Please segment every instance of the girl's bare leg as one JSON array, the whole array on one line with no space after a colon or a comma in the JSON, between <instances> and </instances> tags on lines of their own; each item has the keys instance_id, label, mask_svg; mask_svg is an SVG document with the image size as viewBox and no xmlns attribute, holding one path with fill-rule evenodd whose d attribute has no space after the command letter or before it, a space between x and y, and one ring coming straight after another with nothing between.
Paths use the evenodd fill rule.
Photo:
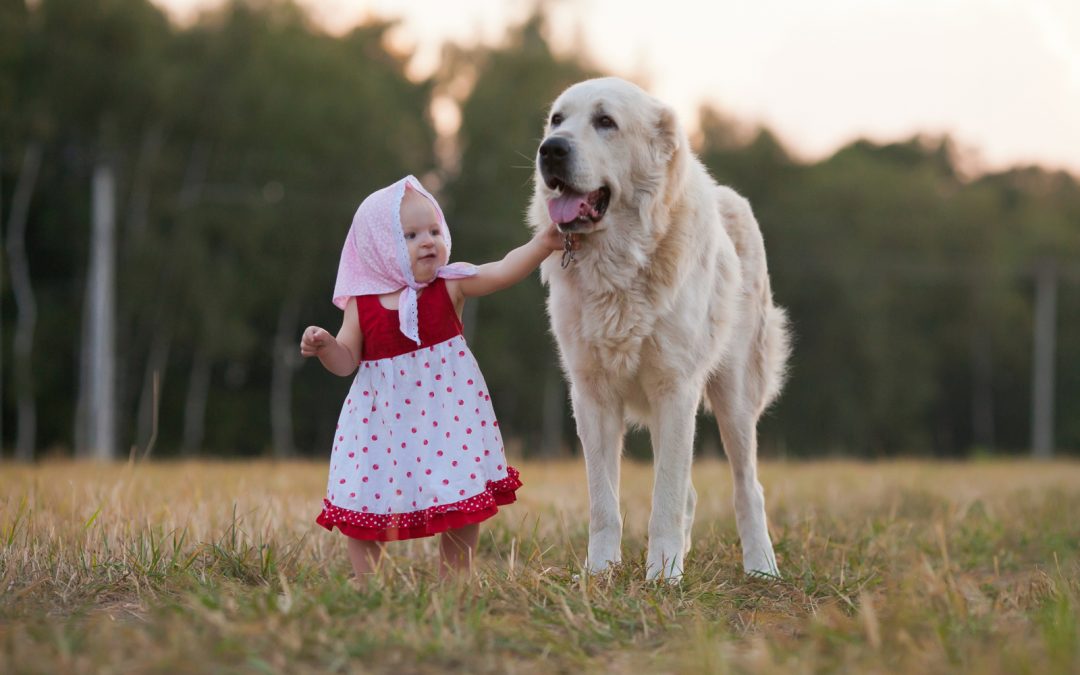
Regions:
<instances>
[{"instance_id":1,"label":"girl's bare leg","mask_svg":"<svg viewBox=\"0 0 1080 675\"><path fill-rule=\"evenodd\" d=\"M381 542L354 539L350 537L347 541L348 554L355 574L359 578L374 572L381 557L383 546Z\"/></svg>"},{"instance_id":2,"label":"girl's bare leg","mask_svg":"<svg viewBox=\"0 0 1080 675\"><path fill-rule=\"evenodd\" d=\"M452 574L471 571L472 562L475 555L479 534L479 523L444 532L440 537L440 576L444 578Z\"/></svg>"}]
</instances>

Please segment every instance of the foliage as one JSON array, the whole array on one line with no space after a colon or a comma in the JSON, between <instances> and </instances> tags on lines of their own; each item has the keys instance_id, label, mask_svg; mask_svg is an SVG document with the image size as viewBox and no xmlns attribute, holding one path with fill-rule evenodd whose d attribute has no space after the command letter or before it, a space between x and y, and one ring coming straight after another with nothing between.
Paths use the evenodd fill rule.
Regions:
<instances>
[{"instance_id":1,"label":"foliage","mask_svg":"<svg viewBox=\"0 0 1080 675\"><path fill-rule=\"evenodd\" d=\"M1030 168L966 181L959 175L949 139L918 138L882 146L858 141L817 165L796 165L771 134L763 130L741 144L734 123L706 109L700 143L702 158L718 179L743 191L751 200L765 236L775 299L789 310L795 335L792 374L786 391L765 424L766 446L778 446L794 456L830 452L875 455L906 453L921 447L935 454L963 454L974 447L1024 448L1029 439L1032 274L1034 262L1051 251L1074 276L1063 276L1061 296L1069 299L1076 290L1075 267L1068 267L1080 252L1075 179ZM995 423L989 438L979 438L973 424L972 401L979 386L988 387ZM1059 416L1076 409L1079 391L1059 386ZM976 348L984 339L989 347L988 383L981 382ZM1075 373L1077 362L1064 344L1059 373ZM1077 438L1059 433L1061 447L1076 447ZM1069 326L1075 320L1062 312L1058 325Z\"/></svg>"},{"instance_id":2,"label":"foliage","mask_svg":"<svg viewBox=\"0 0 1080 675\"><path fill-rule=\"evenodd\" d=\"M44 161L28 214L27 251L39 312L33 359L41 451L67 453L73 445L90 217L90 175L96 163L108 162L117 174L119 425L124 447L149 442L153 372L160 377L158 453L175 454L199 410L206 410L206 433L186 441L213 454L263 454L271 443L270 374L283 365L274 340L289 342L310 322L336 330L341 315L329 302L340 247L355 207L368 192L412 172L438 191L454 233L454 259L485 263L527 239L523 213L531 194L532 163L547 104L568 84L597 73L589 65L549 47L542 12L510 30L498 47L447 48L442 69L431 81L415 82L405 75L409 56L386 46L390 25L372 21L340 37L323 33L288 0L234 0L185 27L173 26L149 0L5 0L0 9L0 222L6 223L25 148L42 146ZM1029 441L1034 266L1049 258L1059 266L1056 440L1063 451L1080 449L1080 186L1074 176L1028 167L978 177L964 173L950 140L918 137L884 146L858 140L820 163L800 163L768 129L746 127L707 107L694 134L696 149L715 177L749 197L764 230L776 301L791 312L795 347L789 386L763 424L762 454L872 456L915 453L961 456L977 451L1024 451ZM566 447L575 444L538 281L534 278L506 291L468 304L466 329L492 392L510 446L534 451L555 417ZM304 454L323 454L346 386L309 362L292 380L295 446ZM2 447L16 437L11 357L2 360ZM436 137L431 112L432 100L458 107L462 124L450 137ZM2 279L0 346L10 355L15 312L9 283ZM702 447L717 445L715 425L706 418L699 421Z\"/></svg>"},{"instance_id":3,"label":"foliage","mask_svg":"<svg viewBox=\"0 0 1080 675\"><path fill-rule=\"evenodd\" d=\"M51 163L31 216L31 268L43 302L39 353L61 354L41 368L40 397L59 413L42 420L42 446L71 445L72 414L63 414L75 382L88 226L90 165L104 154L119 174L120 395L122 432L129 442L146 443L136 436L136 416L154 348L163 349L161 439L167 452L178 446L190 397L188 375L199 358L208 359L212 374L205 446L216 452L260 453L268 444L269 401L267 395L273 339L283 303L299 304L301 317L333 327L341 315L328 303L339 253L353 211L365 194L407 172L422 172L433 165L433 132L425 112L431 86L406 80L403 59L384 50L385 24L366 25L339 39L316 31L297 7L287 2L232 2L184 31L175 30L146 0L114 0L106 4L47 0L31 10L22 77L33 84L23 89L27 134L49 144ZM333 431L323 412L337 405L340 390L309 376L301 385L311 393L298 401L299 431L307 447Z\"/></svg>"},{"instance_id":4,"label":"foliage","mask_svg":"<svg viewBox=\"0 0 1080 675\"><path fill-rule=\"evenodd\" d=\"M532 194L533 158L545 123L547 106L566 87L591 75L580 63L555 56L543 37L543 18L537 14L520 27L502 49L454 53L447 70L472 73L473 84L461 104L462 125L457 135L461 156L460 167L446 187L446 214L455 235L454 258L482 262L499 259L510 249L523 243L531 236L524 223L524 213ZM554 346L547 330L544 294L536 274L531 279L498 294L479 299L470 339L502 416L504 433L526 437L534 447L540 426L545 381L558 366Z\"/></svg>"}]
</instances>

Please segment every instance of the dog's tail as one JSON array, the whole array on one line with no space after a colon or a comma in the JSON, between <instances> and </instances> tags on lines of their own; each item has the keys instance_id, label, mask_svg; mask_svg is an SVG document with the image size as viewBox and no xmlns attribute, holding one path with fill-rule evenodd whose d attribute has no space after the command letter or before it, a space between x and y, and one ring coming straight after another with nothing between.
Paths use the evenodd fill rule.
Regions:
<instances>
[{"instance_id":1,"label":"dog's tail","mask_svg":"<svg viewBox=\"0 0 1080 675\"><path fill-rule=\"evenodd\" d=\"M782 389L787 377L787 367L791 349L791 341L786 311L767 299L764 303L753 339L745 346L749 349L744 357L728 362L710 376L702 402L703 409L712 411L719 419L721 415L730 414L744 415L755 420L775 401ZM732 370L734 363L740 364L739 370Z\"/></svg>"},{"instance_id":2,"label":"dog's tail","mask_svg":"<svg viewBox=\"0 0 1080 675\"><path fill-rule=\"evenodd\" d=\"M763 395L759 410L760 415L777 397L782 389L787 377L789 359L791 352L791 340L787 315L784 309L769 302L766 308L762 323L759 329L757 355L760 375L763 381Z\"/></svg>"}]
</instances>

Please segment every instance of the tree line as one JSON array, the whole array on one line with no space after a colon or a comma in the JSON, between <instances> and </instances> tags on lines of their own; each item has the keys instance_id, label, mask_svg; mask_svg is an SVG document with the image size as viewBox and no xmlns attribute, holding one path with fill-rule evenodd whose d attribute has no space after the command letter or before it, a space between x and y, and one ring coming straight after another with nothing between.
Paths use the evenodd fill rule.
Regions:
<instances>
[{"instance_id":1,"label":"tree line","mask_svg":"<svg viewBox=\"0 0 1080 675\"><path fill-rule=\"evenodd\" d=\"M510 30L503 45L492 48L447 47L439 72L420 83L405 75L409 56L387 47L388 22L370 22L338 37L319 30L298 6L284 0L237 0L202 15L191 26L175 26L149 0L4 0L0 5L0 221L4 251L0 299L0 443L5 457L92 456L107 437L108 454L322 456L349 383L299 360L296 340L311 322L336 330L341 315L329 302L340 249L353 212L364 195L410 172L437 191L454 235L454 260L488 261L528 238L523 213L530 196L533 158L548 104L566 85L602 72L577 57L554 53L546 39L542 12ZM971 177L949 139L919 137L884 145L858 141L817 163L797 162L768 129L754 128L707 106L692 143L715 177L749 197L764 231L776 300L791 312L796 344L788 388L762 424L762 454L789 456L914 454L948 456L1029 450L1035 421L1049 404L1032 404L1033 387L1051 394L1051 444L1060 451L1080 448L1080 188L1072 175L1029 167ZM510 451L535 456L572 452L575 433L543 306L544 289L534 279L466 306L466 332L489 383ZM435 132L432 104L460 112L460 128L449 137ZM1051 332L1049 385L1036 357L1039 316ZM719 442L710 419L699 424L699 452L715 452ZM645 439L633 435L627 452L647 453Z\"/></svg>"}]
</instances>

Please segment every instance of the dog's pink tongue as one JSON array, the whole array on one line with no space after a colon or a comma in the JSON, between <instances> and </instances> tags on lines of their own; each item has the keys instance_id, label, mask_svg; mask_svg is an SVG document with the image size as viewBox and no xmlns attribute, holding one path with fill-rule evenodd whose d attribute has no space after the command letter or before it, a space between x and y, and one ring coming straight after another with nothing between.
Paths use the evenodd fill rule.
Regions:
<instances>
[{"instance_id":1,"label":"dog's pink tongue","mask_svg":"<svg viewBox=\"0 0 1080 675\"><path fill-rule=\"evenodd\" d=\"M548 201L549 215L554 223L563 224L572 222L582 215L587 215L589 208L586 195L566 190L561 196Z\"/></svg>"}]
</instances>

